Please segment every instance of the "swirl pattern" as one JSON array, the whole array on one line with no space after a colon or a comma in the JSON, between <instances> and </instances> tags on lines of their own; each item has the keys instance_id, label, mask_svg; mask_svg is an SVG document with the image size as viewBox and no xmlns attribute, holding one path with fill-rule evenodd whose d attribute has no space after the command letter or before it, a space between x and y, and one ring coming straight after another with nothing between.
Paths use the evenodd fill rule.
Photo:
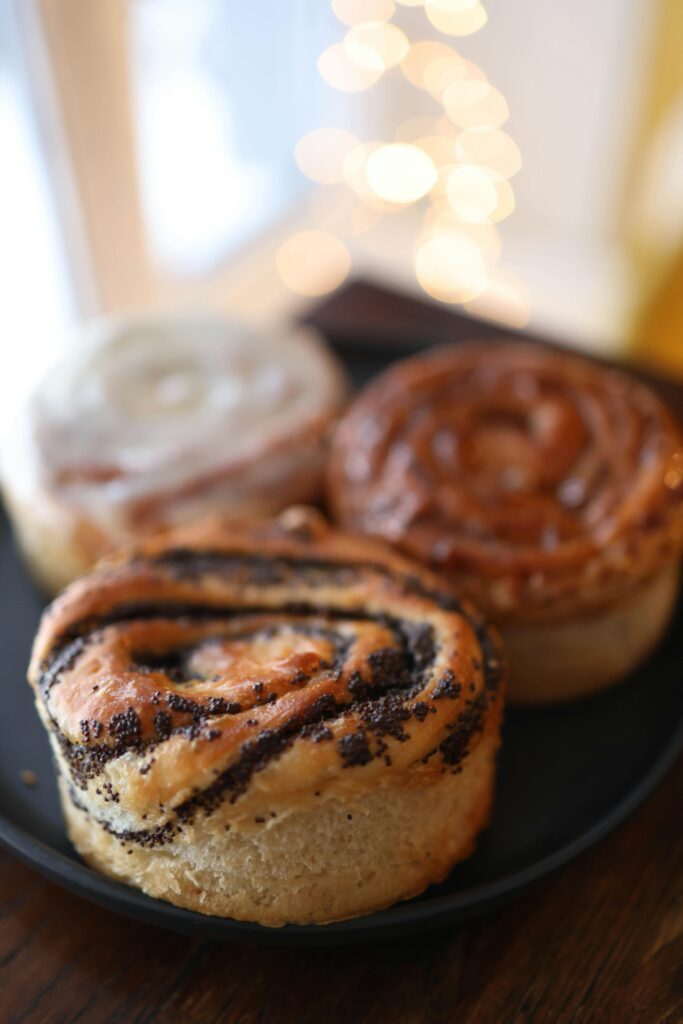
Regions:
<instances>
[{"instance_id":1,"label":"swirl pattern","mask_svg":"<svg viewBox=\"0 0 683 1024\"><path fill-rule=\"evenodd\" d=\"M87 809L105 831L127 845L150 848L175 843L198 816L205 819L227 805L258 820L299 795L377 786L390 773L394 779L423 778L457 770L499 712L501 667L496 643L478 616L429 575L375 543L337 534L312 512L294 509L273 523L256 527L190 526L109 561L69 589L48 611L36 641L30 677L72 803Z\"/></svg>"},{"instance_id":2,"label":"swirl pattern","mask_svg":"<svg viewBox=\"0 0 683 1024\"><path fill-rule=\"evenodd\" d=\"M604 581L628 564L649 571L680 547L683 485L683 451L679 429L656 395L633 379L583 359L535 346L507 343L476 343L435 350L392 367L360 396L342 422L335 436L329 478L329 499L338 520L348 528L385 537L427 563L449 570L482 606L496 613L556 603L573 596L587 579Z\"/></svg>"}]
</instances>

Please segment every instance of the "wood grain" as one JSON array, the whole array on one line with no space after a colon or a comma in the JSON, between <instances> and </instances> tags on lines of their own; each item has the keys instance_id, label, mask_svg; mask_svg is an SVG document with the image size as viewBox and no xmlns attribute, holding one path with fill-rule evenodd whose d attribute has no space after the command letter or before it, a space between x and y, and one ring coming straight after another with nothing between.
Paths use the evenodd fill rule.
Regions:
<instances>
[{"instance_id":1,"label":"wood grain","mask_svg":"<svg viewBox=\"0 0 683 1024\"><path fill-rule=\"evenodd\" d=\"M0 1020L34 1024L66 1024L70 1022L173 1022L239 1024L371 1024L439 1024L456 1020L461 1024L681 1024L683 1011L683 759L644 807L610 838L504 910L469 925L399 940L336 950L282 950L202 942L134 923L72 897L5 854L0 854Z\"/></svg>"}]
</instances>

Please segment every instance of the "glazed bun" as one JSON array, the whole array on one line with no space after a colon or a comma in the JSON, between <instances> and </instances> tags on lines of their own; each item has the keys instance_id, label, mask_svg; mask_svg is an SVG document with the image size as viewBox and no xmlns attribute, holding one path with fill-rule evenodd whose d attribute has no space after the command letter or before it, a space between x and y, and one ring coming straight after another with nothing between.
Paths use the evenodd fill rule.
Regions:
<instances>
[{"instance_id":1,"label":"glazed bun","mask_svg":"<svg viewBox=\"0 0 683 1024\"><path fill-rule=\"evenodd\" d=\"M171 315L111 319L96 326L38 386L2 451L2 480L5 497L20 543L37 578L53 592L89 568L102 554L165 526L183 523L216 511L230 516L271 515L293 502L315 500L320 496L327 433L345 398L346 380L334 357L315 335L304 330L259 332L241 324L208 315Z\"/></svg>"},{"instance_id":2,"label":"glazed bun","mask_svg":"<svg viewBox=\"0 0 683 1024\"><path fill-rule=\"evenodd\" d=\"M392 366L357 397L335 433L328 475L328 499L335 518L345 529L383 537L438 571L500 625L509 655L511 697L520 701L551 701L579 696L612 683L637 665L661 638L677 594L683 522L683 450L680 428L655 394L633 378L580 357L527 343L469 343L434 350Z\"/></svg>"}]
</instances>

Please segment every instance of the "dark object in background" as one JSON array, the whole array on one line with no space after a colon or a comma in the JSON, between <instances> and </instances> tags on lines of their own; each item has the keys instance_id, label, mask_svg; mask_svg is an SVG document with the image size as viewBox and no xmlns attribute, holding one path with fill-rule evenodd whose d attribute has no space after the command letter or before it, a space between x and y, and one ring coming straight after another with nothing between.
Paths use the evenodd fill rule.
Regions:
<instances>
[{"instance_id":1,"label":"dark object in background","mask_svg":"<svg viewBox=\"0 0 683 1024\"><path fill-rule=\"evenodd\" d=\"M514 329L470 316L455 309L424 301L367 281L357 280L349 283L316 305L303 316L302 320L318 329L341 355L351 361L354 383L358 386L386 366L388 361L435 345L486 338L505 338L530 341L567 349L576 353L576 348L552 337ZM629 362L628 369L655 389L683 422L683 385L649 370L641 364ZM592 356L602 364L624 367L624 363Z\"/></svg>"}]
</instances>

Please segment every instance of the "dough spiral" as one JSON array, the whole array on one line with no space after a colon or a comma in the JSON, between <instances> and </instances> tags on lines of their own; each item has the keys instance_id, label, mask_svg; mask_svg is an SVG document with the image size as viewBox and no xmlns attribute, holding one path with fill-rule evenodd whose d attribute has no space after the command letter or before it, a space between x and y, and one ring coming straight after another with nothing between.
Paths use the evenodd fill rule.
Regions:
<instances>
[{"instance_id":1,"label":"dough spiral","mask_svg":"<svg viewBox=\"0 0 683 1024\"><path fill-rule=\"evenodd\" d=\"M385 537L422 561L444 570L495 618L560 614L579 599L583 605L601 604L622 587L624 567L638 580L678 556L683 526L683 447L679 429L657 396L634 379L579 357L526 344L490 342L444 347L396 364L370 385L351 407L335 435L329 473L329 498L337 520L346 528Z\"/></svg>"},{"instance_id":2,"label":"dough spiral","mask_svg":"<svg viewBox=\"0 0 683 1024\"><path fill-rule=\"evenodd\" d=\"M496 642L477 615L428 574L376 543L336 534L313 512L292 510L276 521L252 527L215 524L183 528L110 560L67 590L47 613L37 638L29 677L59 765L65 810L76 846L92 863L157 895L196 909L277 923L289 920L328 920L372 909L420 890L470 850L489 808L500 713L502 667ZM321 820L328 823L318 848L330 847L323 874L314 848L297 865L291 894L282 875L288 854L319 829ZM376 871L387 842L393 842L395 865L379 880ZM416 834L417 794L430 813ZM257 856L261 875L247 866Z\"/></svg>"}]
</instances>

